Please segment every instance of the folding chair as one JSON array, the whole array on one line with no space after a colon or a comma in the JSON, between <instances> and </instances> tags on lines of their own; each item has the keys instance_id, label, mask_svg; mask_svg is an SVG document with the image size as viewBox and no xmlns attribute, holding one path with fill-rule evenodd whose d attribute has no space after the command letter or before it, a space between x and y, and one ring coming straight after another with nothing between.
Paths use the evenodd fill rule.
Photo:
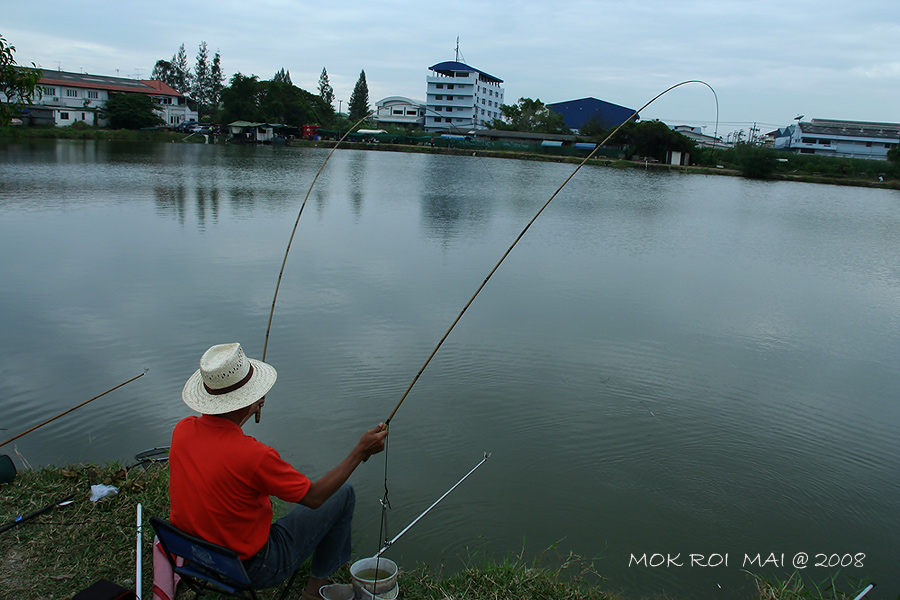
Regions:
<instances>
[{"instance_id":1,"label":"folding chair","mask_svg":"<svg viewBox=\"0 0 900 600\"><path fill-rule=\"evenodd\" d=\"M209 589L243 600L259 600L240 558L234 551L186 533L165 520L152 516L150 521L175 573L179 575L189 588L195 592L195 600L200 597ZM298 573L294 572L282 592L280 600L286 597ZM175 557L184 559L184 564L180 566L176 565Z\"/></svg>"}]
</instances>

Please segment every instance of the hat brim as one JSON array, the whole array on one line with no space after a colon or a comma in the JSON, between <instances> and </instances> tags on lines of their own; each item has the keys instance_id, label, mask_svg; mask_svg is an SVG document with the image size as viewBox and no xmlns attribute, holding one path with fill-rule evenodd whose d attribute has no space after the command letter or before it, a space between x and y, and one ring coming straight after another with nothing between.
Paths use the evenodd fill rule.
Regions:
<instances>
[{"instance_id":1,"label":"hat brim","mask_svg":"<svg viewBox=\"0 0 900 600\"><path fill-rule=\"evenodd\" d=\"M192 409L203 414L223 414L249 406L264 396L273 386L277 377L276 370L271 366L261 361L248 358L254 370L250 380L237 390L219 395L210 394L206 389L199 369L190 377L183 388L182 397L186 405Z\"/></svg>"}]
</instances>

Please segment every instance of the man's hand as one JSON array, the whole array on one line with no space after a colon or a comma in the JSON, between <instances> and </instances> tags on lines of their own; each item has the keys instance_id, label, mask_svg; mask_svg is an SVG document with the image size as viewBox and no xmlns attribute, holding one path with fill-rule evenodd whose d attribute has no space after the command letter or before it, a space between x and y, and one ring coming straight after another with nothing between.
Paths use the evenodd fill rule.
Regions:
<instances>
[{"instance_id":1,"label":"man's hand","mask_svg":"<svg viewBox=\"0 0 900 600\"><path fill-rule=\"evenodd\" d=\"M358 465L372 455L383 451L385 446L385 439L388 433L383 423L364 434L348 457L318 480L311 483L310 487L305 496L300 500L300 504L313 508L317 508L329 498L350 476Z\"/></svg>"},{"instance_id":2,"label":"man's hand","mask_svg":"<svg viewBox=\"0 0 900 600\"><path fill-rule=\"evenodd\" d=\"M388 434L388 431L383 422L372 429L367 431L360 439L356 447L355 451L361 455L363 461L366 461L371 455L379 453L383 451L385 446L385 439Z\"/></svg>"}]
</instances>

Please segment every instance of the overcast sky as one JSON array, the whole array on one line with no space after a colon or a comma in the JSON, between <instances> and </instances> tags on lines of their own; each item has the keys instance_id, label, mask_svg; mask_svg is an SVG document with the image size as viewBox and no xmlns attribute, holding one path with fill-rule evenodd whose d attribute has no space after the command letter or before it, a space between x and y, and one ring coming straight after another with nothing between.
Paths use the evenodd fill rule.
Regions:
<instances>
[{"instance_id":1,"label":"overcast sky","mask_svg":"<svg viewBox=\"0 0 900 600\"><path fill-rule=\"evenodd\" d=\"M649 0L637 1L579 0L552 3L546 0L414 2L401 0L320 2L280 0L180 0L106 2L43 0L36 9L5 10L0 35L17 48L15 60L47 69L148 78L157 59L171 59L183 42L193 65L201 40L220 53L227 77L237 72L269 79L282 67L289 71L294 84L315 93L323 66L344 110L360 71L365 69L371 105L385 96L398 95L424 100L427 67L454 58L457 35L461 61L504 80L506 103L528 96L549 103L592 96L636 110L667 87L684 80L701 79L717 91L720 134L758 124L763 131L790 124L795 117L900 122L900 0ZM700 84L675 89L640 113L642 119L659 118L670 124L703 124L712 135L717 116L714 95Z\"/></svg>"}]
</instances>

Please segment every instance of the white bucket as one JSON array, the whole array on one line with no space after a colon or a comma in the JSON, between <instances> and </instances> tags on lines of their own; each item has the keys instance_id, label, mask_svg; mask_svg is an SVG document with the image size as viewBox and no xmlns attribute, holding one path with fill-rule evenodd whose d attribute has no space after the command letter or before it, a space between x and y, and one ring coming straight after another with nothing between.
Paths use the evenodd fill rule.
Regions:
<instances>
[{"instance_id":1,"label":"white bucket","mask_svg":"<svg viewBox=\"0 0 900 600\"><path fill-rule=\"evenodd\" d=\"M398 570L397 564L391 560L381 557L372 557L359 560L351 565L350 572L354 589L357 597L366 597L372 595L378 596L387 600L391 600L390 596L396 597ZM377 576L374 571L377 568L379 572ZM360 592L368 592L366 594Z\"/></svg>"},{"instance_id":2,"label":"white bucket","mask_svg":"<svg viewBox=\"0 0 900 600\"><path fill-rule=\"evenodd\" d=\"M354 600L355 595L353 587L348 584L330 584L321 587L319 591L320 594L324 600Z\"/></svg>"}]
</instances>

